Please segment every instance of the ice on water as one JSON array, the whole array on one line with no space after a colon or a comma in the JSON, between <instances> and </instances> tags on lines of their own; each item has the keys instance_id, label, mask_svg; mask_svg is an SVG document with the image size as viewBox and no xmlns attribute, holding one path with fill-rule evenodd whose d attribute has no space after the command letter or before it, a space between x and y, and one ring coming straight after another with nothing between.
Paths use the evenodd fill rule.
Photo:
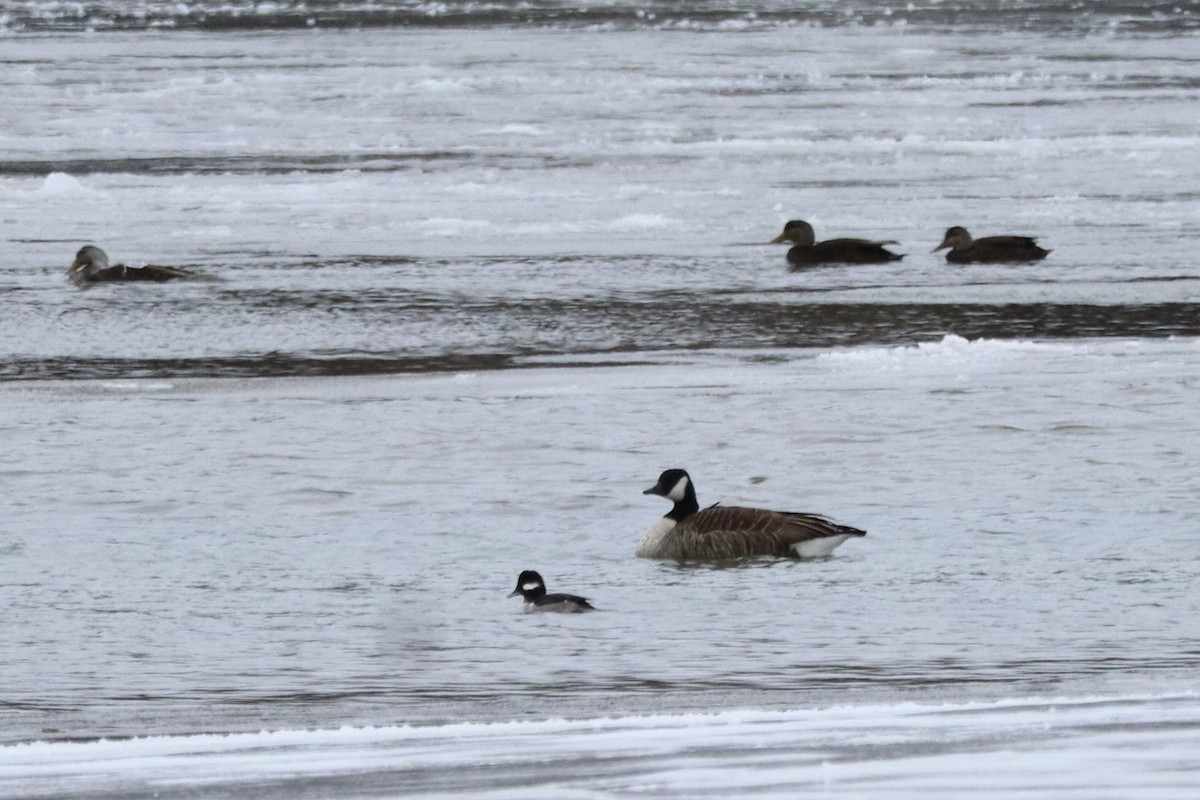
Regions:
<instances>
[{"instance_id":1,"label":"ice on water","mask_svg":"<svg viewBox=\"0 0 1200 800\"><path fill-rule=\"evenodd\" d=\"M731 792L740 796L788 798L811 793L838 798L1012 797L1115 796L1138 798L1178 797L1192 786L1191 766L1198 741L1194 695L1109 699L1032 698L1013 702L925 705L911 703L830 707L776 712L752 711L594 719L582 721L545 720L487 724L462 723L431 727L360 728L54 744L38 743L0 749L0 788L40 796L107 797L127 793L197 797L264 796L393 796L521 798L533 793L588 798L649 794L658 797L692 797Z\"/></svg>"}]
</instances>

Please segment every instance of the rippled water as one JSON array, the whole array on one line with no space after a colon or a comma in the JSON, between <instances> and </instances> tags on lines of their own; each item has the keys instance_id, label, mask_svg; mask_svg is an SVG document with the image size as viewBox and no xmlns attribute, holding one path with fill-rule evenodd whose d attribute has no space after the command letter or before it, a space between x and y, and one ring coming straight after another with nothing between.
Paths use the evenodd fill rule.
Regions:
<instances>
[{"instance_id":1,"label":"rippled water","mask_svg":"<svg viewBox=\"0 0 1200 800\"><path fill-rule=\"evenodd\" d=\"M364 722L527 718L913 697L964 698L1191 684L1200 660L1194 580L1198 436L1192 402L1200 377L1196 342L994 343L951 340L919 349L854 349L820 354L775 350L624 367L539 368L444 376L295 381L223 381L8 384L5 440L26 458L7 467L6 608L19 643L9 661L10 735L25 738L45 726L76 735ZM642 493L663 465L690 465L703 502L721 500L820 510L871 532L824 563L757 563L723 569L672 566L630 557L641 531L665 509ZM521 568L543 569L551 586L590 595L604 613L569 619L526 618L506 595Z\"/></svg>"},{"instance_id":2,"label":"rippled water","mask_svg":"<svg viewBox=\"0 0 1200 800\"><path fill-rule=\"evenodd\" d=\"M532 4L68 4L10 2L0 14L0 394L0 597L4 741L405 723L437 724L858 704L999 702L1038 695L1190 696L1200 662L1195 592L1200 311L1196 5L918 3L891 10L868 3ZM691 468L702 499L819 511L871 532L824 562L685 567L631 558L640 532L666 509L640 494L665 466ZM764 244L795 216L812 221L820 238L857 235L899 240L902 263L787 272L783 248ZM1039 265L951 267L930 251L950 225L1035 236L1054 252ZM76 289L65 267L87 241L128 263L172 264L204 276L194 283ZM506 595L520 570L533 567L556 589L587 594L604 612L568 620L525 616Z\"/></svg>"}]
</instances>

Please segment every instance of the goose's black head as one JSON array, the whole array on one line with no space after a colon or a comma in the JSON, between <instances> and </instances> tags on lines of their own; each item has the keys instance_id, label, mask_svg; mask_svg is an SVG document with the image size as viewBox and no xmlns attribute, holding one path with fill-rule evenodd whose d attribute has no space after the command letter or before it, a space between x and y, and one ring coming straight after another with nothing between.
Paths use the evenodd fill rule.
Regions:
<instances>
[{"instance_id":1,"label":"goose's black head","mask_svg":"<svg viewBox=\"0 0 1200 800\"><path fill-rule=\"evenodd\" d=\"M520 575L515 589L510 593L509 597L522 596L527 602L531 602L538 598L545 596L547 591L543 580L538 572L530 570L525 570Z\"/></svg>"},{"instance_id":2,"label":"goose's black head","mask_svg":"<svg viewBox=\"0 0 1200 800\"><path fill-rule=\"evenodd\" d=\"M694 513L698 510L698 504L693 483L688 473L684 469L674 468L663 472L655 485L645 490L643 494L660 496L670 500L674 503L674 507L666 516L677 521L681 520Z\"/></svg>"}]
</instances>

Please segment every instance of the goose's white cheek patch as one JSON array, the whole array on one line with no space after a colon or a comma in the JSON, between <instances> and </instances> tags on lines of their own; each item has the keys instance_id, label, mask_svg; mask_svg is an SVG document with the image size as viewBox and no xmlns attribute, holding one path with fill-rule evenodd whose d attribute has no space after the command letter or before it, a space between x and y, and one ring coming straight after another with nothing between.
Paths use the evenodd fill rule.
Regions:
<instances>
[{"instance_id":1,"label":"goose's white cheek patch","mask_svg":"<svg viewBox=\"0 0 1200 800\"><path fill-rule=\"evenodd\" d=\"M666 497L674 502L679 502L684 499L689 480L686 476L678 480Z\"/></svg>"}]
</instances>

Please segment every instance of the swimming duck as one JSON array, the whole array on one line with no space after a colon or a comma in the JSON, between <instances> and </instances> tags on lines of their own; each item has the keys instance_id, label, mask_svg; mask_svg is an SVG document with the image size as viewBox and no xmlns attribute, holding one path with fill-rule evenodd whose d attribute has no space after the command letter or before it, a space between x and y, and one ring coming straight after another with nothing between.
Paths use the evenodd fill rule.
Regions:
<instances>
[{"instance_id":1,"label":"swimming duck","mask_svg":"<svg viewBox=\"0 0 1200 800\"><path fill-rule=\"evenodd\" d=\"M79 250L68 271L69 278L77 285L84 286L99 282L126 281L151 281L162 282L179 278L191 278L196 277L191 273L170 267L160 266L127 267L121 264L110 266L107 254L96 245L86 245Z\"/></svg>"},{"instance_id":2,"label":"swimming duck","mask_svg":"<svg viewBox=\"0 0 1200 800\"><path fill-rule=\"evenodd\" d=\"M520 573L516 587L509 597L520 595L524 598L524 609L525 613L538 612L578 613L595 610L586 599L575 595L558 593L548 595L543 579L537 571L527 570Z\"/></svg>"},{"instance_id":3,"label":"swimming duck","mask_svg":"<svg viewBox=\"0 0 1200 800\"><path fill-rule=\"evenodd\" d=\"M992 236L974 240L965 228L956 225L947 229L943 242L931 252L936 252L944 248L950 248L946 255L946 261L954 263L1018 263L1043 260L1050 251L1037 246L1034 238L1014 236Z\"/></svg>"},{"instance_id":4,"label":"swimming duck","mask_svg":"<svg viewBox=\"0 0 1200 800\"><path fill-rule=\"evenodd\" d=\"M866 536L865 531L836 523L824 517L812 514L774 511L744 507L714 505L700 511L692 479L684 469L668 469L661 474L656 484L642 494L657 495L673 501L674 507L646 533L636 550L637 557L684 560L724 560L755 556L793 557L802 559L827 557L848 538Z\"/></svg>"},{"instance_id":5,"label":"swimming duck","mask_svg":"<svg viewBox=\"0 0 1200 800\"><path fill-rule=\"evenodd\" d=\"M816 242L812 226L804 220L791 220L786 223L782 233L770 242L774 244L791 241L794 245L787 253L787 260L793 269L824 264L864 264L885 263L901 259L905 256L888 251L883 245L899 243L893 240L876 241L853 238L840 238Z\"/></svg>"}]
</instances>

